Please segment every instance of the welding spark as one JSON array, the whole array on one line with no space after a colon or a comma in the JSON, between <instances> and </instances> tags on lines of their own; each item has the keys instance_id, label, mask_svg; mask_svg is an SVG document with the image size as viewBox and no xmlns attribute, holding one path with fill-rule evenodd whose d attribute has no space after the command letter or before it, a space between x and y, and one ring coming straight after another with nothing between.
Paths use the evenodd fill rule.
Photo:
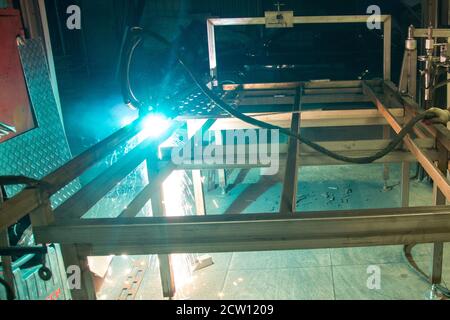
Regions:
<instances>
[{"instance_id":1,"label":"welding spark","mask_svg":"<svg viewBox=\"0 0 450 320\"><path fill-rule=\"evenodd\" d=\"M192 206L189 205L186 198L187 176L186 172L182 171L174 171L166 180L163 184L163 190L165 201L165 207L167 216L171 216L192 215ZM196 259L189 254L172 254L171 258L174 274L174 280L177 291L181 290L188 284L192 283L193 279L192 280L193 265L192 261Z\"/></svg>"}]
</instances>

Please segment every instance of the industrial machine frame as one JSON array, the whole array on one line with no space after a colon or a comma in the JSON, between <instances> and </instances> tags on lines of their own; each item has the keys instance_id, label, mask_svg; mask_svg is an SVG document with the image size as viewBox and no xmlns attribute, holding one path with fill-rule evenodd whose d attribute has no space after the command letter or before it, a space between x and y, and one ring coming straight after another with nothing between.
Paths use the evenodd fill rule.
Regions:
<instances>
[{"instance_id":1,"label":"industrial machine frame","mask_svg":"<svg viewBox=\"0 0 450 320\"><path fill-rule=\"evenodd\" d=\"M307 216L295 211L298 167L313 165L338 165L343 163L324 156L292 139L279 146L285 172L279 214L268 213L208 216L205 211L201 179L194 179L197 216L166 217L163 202L162 183L173 170L193 170L199 177L199 170L264 167L264 164L175 164L166 157L158 159L157 150L163 139L146 139L111 167L82 188L58 208L52 209L48 198L118 147L139 133L142 119L138 119L73 159L43 179L45 187L24 189L21 193L5 202L0 209L0 227L5 228L24 216L30 214L37 243L61 243L65 265L79 265L82 272L82 287L71 292L74 299L96 299L95 290L86 257L126 253L130 255L159 254L163 296L172 297L175 292L170 253L195 253L278 250L434 243L431 281L436 284L441 282L443 242L450 241L450 208L445 205L450 196L450 184L446 177L449 165L450 133L445 126L420 123L415 127L415 138L406 136L401 147L377 161L381 163L401 163L401 208L309 212ZM398 133L405 122L419 112L419 107L406 89L400 92L390 80L390 16L383 16L385 27L384 80L357 81L322 81L229 85L224 85L225 99L231 99L241 108L249 109L247 114L299 133L301 128L311 127L386 126ZM117 218L93 219L82 219L83 215L144 160L147 164L150 181ZM434 181L434 206L409 208L409 170L411 162L418 162ZM250 128L251 126L237 119L212 113L208 115L188 114L180 115L177 120L187 121L191 133L210 130L218 131ZM378 140L328 141L318 143L333 151L350 156L366 156L382 149L390 142L385 136ZM340 105L351 102L373 103L374 109L351 109L332 111L315 110L303 112L301 105L312 103L334 103ZM338 23L367 22L367 16L344 16L340 17L295 17L295 21L301 23ZM212 49L213 25L248 24L261 23L260 18L212 19L207 22ZM154 217L135 217L150 199ZM401 82L415 88L414 72L406 72ZM426 37L426 31L417 29L415 37ZM293 111L279 111L281 105L290 105ZM441 30L442 37L450 37L449 30ZM404 64L415 63L407 55ZM210 66L216 76L214 62Z\"/></svg>"},{"instance_id":2,"label":"industrial machine frame","mask_svg":"<svg viewBox=\"0 0 450 320\"><path fill-rule=\"evenodd\" d=\"M213 81L216 81L218 77L216 52L215 27L226 26L259 25L267 25L267 19L264 17L253 17L249 18L212 18L207 20L208 50L209 54L210 72ZM292 22L293 25L300 24L331 24L354 23L362 23L366 24L369 18L367 15L349 15L347 16L294 16ZM377 22L383 25L383 74L385 80L390 80L391 74L391 39L392 21L390 15L380 15Z\"/></svg>"}]
</instances>

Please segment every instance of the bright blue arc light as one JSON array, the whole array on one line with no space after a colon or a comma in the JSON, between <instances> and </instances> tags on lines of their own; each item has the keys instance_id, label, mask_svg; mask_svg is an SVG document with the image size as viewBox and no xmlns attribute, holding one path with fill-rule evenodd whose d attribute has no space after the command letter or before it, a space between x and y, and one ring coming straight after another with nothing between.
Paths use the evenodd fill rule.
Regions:
<instances>
[{"instance_id":1,"label":"bright blue arc light","mask_svg":"<svg viewBox=\"0 0 450 320\"><path fill-rule=\"evenodd\" d=\"M169 129L170 125L170 120L161 115L155 114L150 114L145 117L142 122L142 129L141 133L146 137L158 137L160 136Z\"/></svg>"}]
</instances>

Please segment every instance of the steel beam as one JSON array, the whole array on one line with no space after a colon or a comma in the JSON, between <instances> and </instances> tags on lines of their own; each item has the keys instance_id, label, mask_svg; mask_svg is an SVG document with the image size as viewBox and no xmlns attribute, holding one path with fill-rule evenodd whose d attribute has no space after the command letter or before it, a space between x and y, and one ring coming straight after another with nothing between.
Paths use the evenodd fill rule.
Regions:
<instances>
[{"instance_id":1,"label":"steel beam","mask_svg":"<svg viewBox=\"0 0 450 320\"><path fill-rule=\"evenodd\" d=\"M289 137L287 157L280 204L280 212L286 212L293 213L296 209L296 201L298 177L298 168L300 145L299 140L293 137ZM290 131L298 135L300 134L300 113L293 114ZM302 97L301 88L297 88L293 109L297 111L301 111Z\"/></svg>"},{"instance_id":2,"label":"steel beam","mask_svg":"<svg viewBox=\"0 0 450 320\"><path fill-rule=\"evenodd\" d=\"M35 234L37 242L59 242L64 244L79 243L91 244L83 255L135 254L177 253L196 252L226 252L324 248L390 245L409 243L450 242L450 209L445 205L435 207L425 207L318 212L313 215L289 214L267 214L208 216L192 216L153 218L109 219L89 219L62 221L50 226L35 228Z\"/></svg>"},{"instance_id":3,"label":"steel beam","mask_svg":"<svg viewBox=\"0 0 450 320\"><path fill-rule=\"evenodd\" d=\"M265 17L245 17L243 18L213 18L207 20L208 45L209 51L210 70L213 83L213 85L217 85L218 81L216 49L215 40L215 27L247 25L265 25L266 21ZM295 16L293 19L293 24L330 24L353 23L367 23L371 15L345 15L343 16ZM384 58L383 69L384 79L389 80L391 76L391 15L382 15L380 18L384 26L384 39L383 60Z\"/></svg>"}]
</instances>

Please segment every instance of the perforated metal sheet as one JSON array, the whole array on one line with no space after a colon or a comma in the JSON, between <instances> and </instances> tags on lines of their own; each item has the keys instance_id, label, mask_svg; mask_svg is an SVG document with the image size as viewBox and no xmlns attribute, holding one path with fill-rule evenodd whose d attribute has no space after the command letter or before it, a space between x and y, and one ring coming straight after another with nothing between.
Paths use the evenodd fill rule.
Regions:
<instances>
[{"instance_id":1,"label":"perforated metal sheet","mask_svg":"<svg viewBox=\"0 0 450 320\"><path fill-rule=\"evenodd\" d=\"M0 144L0 175L20 175L40 179L56 169L71 159L71 154L60 118L51 85L48 66L41 39L26 40L24 45L18 46L32 106L39 127ZM79 187L79 183L74 181L52 197L52 205L57 206L75 192ZM24 186L12 186L7 189L7 196L12 196L21 190Z\"/></svg>"},{"instance_id":2,"label":"perforated metal sheet","mask_svg":"<svg viewBox=\"0 0 450 320\"><path fill-rule=\"evenodd\" d=\"M193 116L200 117L223 116L228 115L223 110L218 107L207 97L203 93L199 92L194 92L184 97L178 101L178 105L173 108L174 113L182 117L188 117ZM229 105L234 106L234 102ZM224 95L221 96L223 99Z\"/></svg>"}]
</instances>

